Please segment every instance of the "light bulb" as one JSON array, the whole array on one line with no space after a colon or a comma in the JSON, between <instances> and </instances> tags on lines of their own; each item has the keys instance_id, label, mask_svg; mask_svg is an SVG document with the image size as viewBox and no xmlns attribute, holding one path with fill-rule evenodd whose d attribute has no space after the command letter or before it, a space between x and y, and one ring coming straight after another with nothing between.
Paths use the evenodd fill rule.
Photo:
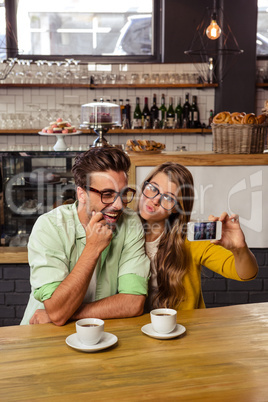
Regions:
<instances>
[{"instance_id":1,"label":"light bulb","mask_svg":"<svg viewBox=\"0 0 268 402\"><path fill-rule=\"evenodd\" d=\"M207 35L209 39L214 40L219 38L221 34L221 29L217 23L216 20L216 15L217 14L213 13L211 22L207 29L206 30L206 35Z\"/></svg>"}]
</instances>

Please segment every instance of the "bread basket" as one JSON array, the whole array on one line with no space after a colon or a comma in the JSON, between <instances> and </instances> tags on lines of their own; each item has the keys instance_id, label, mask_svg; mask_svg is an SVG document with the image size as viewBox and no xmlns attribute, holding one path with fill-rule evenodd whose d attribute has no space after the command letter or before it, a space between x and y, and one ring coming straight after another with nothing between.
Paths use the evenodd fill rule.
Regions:
<instances>
[{"instance_id":1,"label":"bread basket","mask_svg":"<svg viewBox=\"0 0 268 402\"><path fill-rule=\"evenodd\" d=\"M212 123L213 145L213 150L215 153L238 154L248 154L263 153L265 141L265 137L267 133L267 124L218 124Z\"/></svg>"}]
</instances>

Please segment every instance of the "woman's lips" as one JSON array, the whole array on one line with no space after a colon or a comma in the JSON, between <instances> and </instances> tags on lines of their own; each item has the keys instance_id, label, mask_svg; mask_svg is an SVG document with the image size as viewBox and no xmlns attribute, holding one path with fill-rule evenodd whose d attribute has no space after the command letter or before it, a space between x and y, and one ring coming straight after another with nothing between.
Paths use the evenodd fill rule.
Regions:
<instances>
[{"instance_id":1,"label":"woman's lips","mask_svg":"<svg viewBox=\"0 0 268 402\"><path fill-rule=\"evenodd\" d=\"M155 209L151 206L147 204L146 207L147 212L152 213L156 212L155 211Z\"/></svg>"}]
</instances>

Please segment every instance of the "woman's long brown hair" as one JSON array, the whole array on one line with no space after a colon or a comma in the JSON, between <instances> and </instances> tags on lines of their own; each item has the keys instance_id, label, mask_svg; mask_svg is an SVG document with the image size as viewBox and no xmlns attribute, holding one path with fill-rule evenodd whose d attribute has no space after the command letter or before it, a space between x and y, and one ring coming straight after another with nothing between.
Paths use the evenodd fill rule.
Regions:
<instances>
[{"instance_id":1,"label":"woman's long brown hair","mask_svg":"<svg viewBox=\"0 0 268 402\"><path fill-rule=\"evenodd\" d=\"M153 307L162 307L177 308L184 298L185 294L185 290L183 284L183 278L189 268L189 256L186 250L185 243L187 222L189 222L193 206L194 198L194 188L192 175L188 169L181 165L171 162L167 162L154 169L146 180L151 181L155 175L161 172L166 174L168 179L177 185L177 202L176 211L173 212L166 221L165 229L160 241L158 250L155 261L157 273L158 292L153 301Z\"/></svg>"}]
</instances>

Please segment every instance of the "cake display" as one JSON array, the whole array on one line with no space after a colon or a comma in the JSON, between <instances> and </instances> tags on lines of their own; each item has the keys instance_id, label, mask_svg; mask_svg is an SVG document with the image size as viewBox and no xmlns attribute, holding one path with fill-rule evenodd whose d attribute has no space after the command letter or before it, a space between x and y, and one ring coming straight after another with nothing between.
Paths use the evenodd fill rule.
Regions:
<instances>
[{"instance_id":1,"label":"cake display","mask_svg":"<svg viewBox=\"0 0 268 402\"><path fill-rule=\"evenodd\" d=\"M108 113L98 113L97 116L92 113L90 116L90 123L93 124L97 123L111 124L112 122L112 116Z\"/></svg>"},{"instance_id":2,"label":"cake display","mask_svg":"<svg viewBox=\"0 0 268 402\"><path fill-rule=\"evenodd\" d=\"M81 110L81 128L90 129L90 128L95 129L103 127L109 128L113 126L121 126L121 116L120 109L119 105L112 103L99 101L101 102L94 102L82 105Z\"/></svg>"},{"instance_id":3,"label":"cake display","mask_svg":"<svg viewBox=\"0 0 268 402\"><path fill-rule=\"evenodd\" d=\"M97 146L99 147L107 144L107 140L103 136L111 127L116 126L121 126L121 117L120 106L116 104L108 102L104 102L101 98L100 102L94 102L82 105L81 110L81 123L80 128L85 129L93 129L97 136L97 137L93 143L93 146Z\"/></svg>"}]
</instances>

